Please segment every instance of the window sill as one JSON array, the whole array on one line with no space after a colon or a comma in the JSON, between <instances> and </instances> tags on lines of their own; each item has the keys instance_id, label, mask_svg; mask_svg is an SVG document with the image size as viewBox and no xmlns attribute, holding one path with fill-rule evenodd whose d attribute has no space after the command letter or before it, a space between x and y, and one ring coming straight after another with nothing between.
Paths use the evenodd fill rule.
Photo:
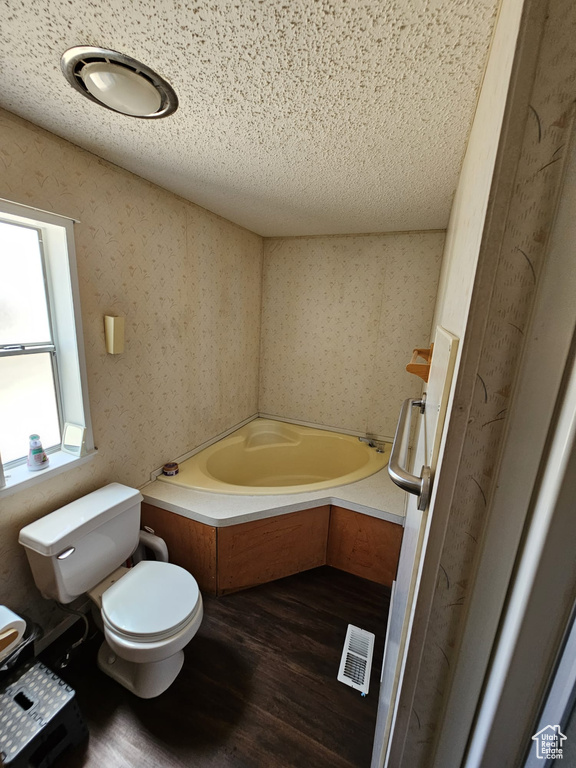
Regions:
<instances>
[{"instance_id":1,"label":"window sill","mask_svg":"<svg viewBox=\"0 0 576 768\"><path fill-rule=\"evenodd\" d=\"M38 484L47 478L51 478L91 461L93 457L97 455L97 451L95 450L82 457L77 457L59 450L49 454L49 466L42 470L30 471L25 464L5 470L6 486L0 490L0 498L11 495L17 492Z\"/></svg>"}]
</instances>

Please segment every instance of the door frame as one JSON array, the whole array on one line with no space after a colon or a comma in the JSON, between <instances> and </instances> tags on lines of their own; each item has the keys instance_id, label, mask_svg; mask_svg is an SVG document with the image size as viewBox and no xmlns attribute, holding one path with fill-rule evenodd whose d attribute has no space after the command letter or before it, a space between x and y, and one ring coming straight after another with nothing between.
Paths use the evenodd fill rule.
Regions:
<instances>
[{"instance_id":1,"label":"door frame","mask_svg":"<svg viewBox=\"0 0 576 768\"><path fill-rule=\"evenodd\" d=\"M515 573L520 566L516 555L531 535L531 526L539 526L539 536L548 535L536 517L544 477L554 470L552 453L554 442L562 434L563 424L558 417L562 407L567 408L562 418L569 419L570 404L563 403L572 372L576 333L576 265L574 259L576 235L576 137L573 125L557 208L521 362L496 484L482 543L464 629L435 757L434 766L460 766L469 741L470 754L464 766L476 766L481 728L487 741L487 702L477 706L488 672L495 697L494 653L504 653L494 649L495 640L509 619L505 613L513 610L508 598ZM520 701L512 713L517 726L522 706ZM544 502L552 509L558 489ZM530 667L535 668L537 655L531 659ZM533 600L528 593L524 593L524 600ZM570 608L561 610L565 629L565 611ZM504 676L505 672L501 666L498 673ZM538 578L546 577L543 569ZM515 730L508 724L510 735ZM533 561L532 568L540 567Z\"/></svg>"}]
</instances>

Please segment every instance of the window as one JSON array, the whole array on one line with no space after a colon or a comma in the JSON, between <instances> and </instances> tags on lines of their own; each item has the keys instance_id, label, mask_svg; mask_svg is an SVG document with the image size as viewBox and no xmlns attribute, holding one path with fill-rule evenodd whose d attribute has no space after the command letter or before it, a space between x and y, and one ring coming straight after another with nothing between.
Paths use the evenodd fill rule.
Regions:
<instances>
[{"instance_id":1,"label":"window","mask_svg":"<svg viewBox=\"0 0 576 768\"><path fill-rule=\"evenodd\" d=\"M88 405L79 298L77 283L72 220L0 200L0 452L6 472L26 462L29 434L38 433L48 454L60 451L64 424L68 422L85 427L86 447L90 451L93 447Z\"/></svg>"}]
</instances>

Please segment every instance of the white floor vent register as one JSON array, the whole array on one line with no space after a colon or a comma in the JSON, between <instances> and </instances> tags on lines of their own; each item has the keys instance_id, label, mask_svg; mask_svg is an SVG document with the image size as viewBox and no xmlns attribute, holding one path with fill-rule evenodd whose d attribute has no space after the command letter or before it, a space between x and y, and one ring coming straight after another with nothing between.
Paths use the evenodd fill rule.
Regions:
<instances>
[{"instance_id":1,"label":"white floor vent register","mask_svg":"<svg viewBox=\"0 0 576 768\"><path fill-rule=\"evenodd\" d=\"M368 694L375 637L373 633L361 629L349 624L343 650L337 680L359 690L364 695Z\"/></svg>"}]
</instances>

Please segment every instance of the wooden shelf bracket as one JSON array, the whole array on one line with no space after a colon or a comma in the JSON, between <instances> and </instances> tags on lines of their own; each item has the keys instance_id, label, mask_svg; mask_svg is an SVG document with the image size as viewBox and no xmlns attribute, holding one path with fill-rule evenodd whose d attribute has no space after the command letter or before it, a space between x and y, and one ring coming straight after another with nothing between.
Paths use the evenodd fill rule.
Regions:
<instances>
[{"instance_id":1,"label":"wooden shelf bracket","mask_svg":"<svg viewBox=\"0 0 576 768\"><path fill-rule=\"evenodd\" d=\"M410 362L406 367L406 371L420 377L422 379L427 383L433 352L433 344L431 344L430 348L415 348ZM420 357L426 362L422 363L416 362Z\"/></svg>"}]
</instances>

